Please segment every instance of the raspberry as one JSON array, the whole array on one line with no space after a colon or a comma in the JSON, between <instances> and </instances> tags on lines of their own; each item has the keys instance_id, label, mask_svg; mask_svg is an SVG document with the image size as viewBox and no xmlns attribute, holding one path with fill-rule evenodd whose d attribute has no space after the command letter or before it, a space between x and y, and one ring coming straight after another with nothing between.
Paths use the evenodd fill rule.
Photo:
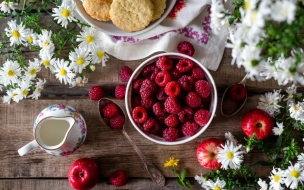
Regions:
<instances>
[{"instance_id":1,"label":"raspberry","mask_svg":"<svg viewBox=\"0 0 304 190\"><path fill-rule=\"evenodd\" d=\"M188 121L193 119L194 112L192 108L186 107L182 109L178 114L179 120L183 123L187 122Z\"/></svg>"},{"instance_id":2,"label":"raspberry","mask_svg":"<svg viewBox=\"0 0 304 190\"><path fill-rule=\"evenodd\" d=\"M118 170L116 171L110 175L110 180L111 184L117 187L120 187L126 185L127 183L128 178L126 173L122 170Z\"/></svg>"},{"instance_id":3,"label":"raspberry","mask_svg":"<svg viewBox=\"0 0 304 190\"><path fill-rule=\"evenodd\" d=\"M133 120L137 123L144 123L147 119L147 114L146 110L142 107L140 106L138 106L134 108L132 112L132 116Z\"/></svg>"},{"instance_id":4,"label":"raspberry","mask_svg":"<svg viewBox=\"0 0 304 190\"><path fill-rule=\"evenodd\" d=\"M176 114L181 110L181 106L176 99L176 98L169 96L166 100L164 104L165 108L165 112L166 110L167 112L172 114Z\"/></svg>"},{"instance_id":5,"label":"raspberry","mask_svg":"<svg viewBox=\"0 0 304 190\"><path fill-rule=\"evenodd\" d=\"M107 118L111 118L114 117L118 110L117 111L117 106L115 104L111 103L107 104L103 109L103 116Z\"/></svg>"},{"instance_id":6,"label":"raspberry","mask_svg":"<svg viewBox=\"0 0 304 190\"><path fill-rule=\"evenodd\" d=\"M179 84L175 81L172 81L168 83L165 87L165 93L169 96L175 97L179 95L180 93L180 88Z\"/></svg>"},{"instance_id":7,"label":"raspberry","mask_svg":"<svg viewBox=\"0 0 304 190\"><path fill-rule=\"evenodd\" d=\"M121 115L117 115L113 117L110 119L110 126L115 129L118 130L122 129L125 122L125 120L124 116Z\"/></svg>"},{"instance_id":8,"label":"raspberry","mask_svg":"<svg viewBox=\"0 0 304 190\"><path fill-rule=\"evenodd\" d=\"M189 55L187 56L192 56L195 52L195 50L193 46L190 42L184 41L182 42L180 42L177 47L178 52L184 54Z\"/></svg>"},{"instance_id":9,"label":"raspberry","mask_svg":"<svg viewBox=\"0 0 304 190\"><path fill-rule=\"evenodd\" d=\"M132 87L133 91L139 94L140 94L140 88L142 84L144 79L142 78L137 78L135 79L134 79L132 83Z\"/></svg>"},{"instance_id":10,"label":"raspberry","mask_svg":"<svg viewBox=\"0 0 304 190\"><path fill-rule=\"evenodd\" d=\"M141 106L147 110L151 111L153 109L153 105L155 102L156 101L152 98L145 98L141 99Z\"/></svg>"},{"instance_id":11,"label":"raspberry","mask_svg":"<svg viewBox=\"0 0 304 190\"><path fill-rule=\"evenodd\" d=\"M241 84L234 84L230 89L230 94L229 92L231 99L232 99L236 101L241 101L245 99L247 94L245 87Z\"/></svg>"},{"instance_id":12,"label":"raspberry","mask_svg":"<svg viewBox=\"0 0 304 190\"><path fill-rule=\"evenodd\" d=\"M138 96L134 96L131 98L131 102L132 108L134 108L141 105L141 97L137 95Z\"/></svg>"},{"instance_id":13,"label":"raspberry","mask_svg":"<svg viewBox=\"0 0 304 190\"><path fill-rule=\"evenodd\" d=\"M155 82L152 81L148 79L145 79L142 83L141 87L140 88L140 93L142 98L146 98L151 97L156 93L157 88Z\"/></svg>"},{"instance_id":14,"label":"raspberry","mask_svg":"<svg viewBox=\"0 0 304 190\"><path fill-rule=\"evenodd\" d=\"M156 67L164 71L167 71L173 68L173 62L169 57L165 56L161 56L161 58L160 56L156 62Z\"/></svg>"},{"instance_id":15,"label":"raspberry","mask_svg":"<svg viewBox=\"0 0 304 190\"><path fill-rule=\"evenodd\" d=\"M165 101L167 98L168 97L165 92L164 88L159 88L156 95L157 99L161 101Z\"/></svg>"},{"instance_id":16,"label":"raspberry","mask_svg":"<svg viewBox=\"0 0 304 190\"><path fill-rule=\"evenodd\" d=\"M133 71L127 66L123 66L125 67L122 67L119 73L119 78L121 82L128 82L130 78L133 73Z\"/></svg>"},{"instance_id":17,"label":"raspberry","mask_svg":"<svg viewBox=\"0 0 304 190\"><path fill-rule=\"evenodd\" d=\"M153 106L153 112L155 116L164 116L166 114L163 103L161 102L156 102Z\"/></svg>"},{"instance_id":18,"label":"raspberry","mask_svg":"<svg viewBox=\"0 0 304 190\"><path fill-rule=\"evenodd\" d=\"M157 134L160 130L160 126L158 122L155 118L150 118L143 124L143 128L144 132L152 134Z\"/></svg>"},{"instance_id":19,"label":"raspberry","mask_svg":"<svg viewBox=\"0 0 304 190\"><path fill-rule=\"evenodd\" d=\"M115 97L118 99L123 99L125 96L126 90L126 86L124 85L117 85L115 88Z\"/></svg>"},{"instance_id":20,"label":"raspberry","mask_svg":"<svg viewBox=\"0 0 304 190\"><path fill-rule=\"evenodd\" d=\"M208 111L203 109L199 109L199 111L198 109L194 115L194 119L196 123L200 126L202 126L208 123L210 116L209 112Z\"/></svg>"},{"instance_id":21,"label":"raspberry","mask_svg":"<svg viewBox=\"0 0 304 190\"><path fill-rule=\"evenodd\" d=\"M173 80L177 81L183 74L179 71L176 69L174 69L170 72L171 76L172 80Z\"/></svg>"},{"instance_id":22,"label":"raspberry","mask_svg":"<svg viewBox=\"0 0 304 190\"><path fill-rule=\"evenodd\" d=\"M171 77L169 73L166 71L163 71L159 72L156 76L155 81L158 86L162 87L166 86L167 83L171 81Z\"/></svg>"},{"instance_id":23,"label":"raspberry","mask_svg":"<svg viewBox=\"0 0 304 190\"><path fill-rule=\"evenodd\" d=\"M194 78L190 76L184 75L178 80L178 82L183 90L186 91L191 91L193 87L194 82Z\"/></svg>"},{"instance_id":24,"label":"raspberry","mask_svg":"<svg viewBox=\"0 0 304 190\"><path fill-rule=\"evenodd\" d=\"M164 123L169 127L176 127L179 123L178 116L175 114L170 114L169 116L165 118Z\"/></svg>"},{"instance_id":25,"label":"raspberry","mask_svg":"<svg viewBox=\"0 0 304 190\"><path fill-rule=\"evenodd\" d=\"M189 59L185 59L187 58L183 59L180 59L176 66L177 70L183 73L183 72L187 72L191 70L193 66L193 61Z\"/></svg>"},{"instance_id":26,"label":"raspberry","mask_svg":"<svg viewBox=\"0 0 304 190\"><path fill-rule=\"evenodd\" d=\"M143 68L143 69L142 73L145 78L146 79L155 80L155 78L157 74L159 71L159 70L156 66L151 64L152 65L149 65Z\"/></svg>"},{"instance_id":27,"label":"raspberry","mask_svg":"<svg viewBox=\"0 0 304 190\"><path fill-rule=\"evenodd\" d=\"M177 139L179 135L179 130L177 128L171 127L166 128L163 132L163 137L166 141L170 141L171 142Z\"/></svg>"},{"instance_id":28,"label":"raspberry","mask_svg":"<svg viewBox=\"0 0 304 190\"><path fill-rule=\"evenodd\" d=\"M103 89L99 86L94 86L90 89L89 94L89 96L91 100L98 100L102 98L104 94L104 93Z\"/></svg>"},{"instance_id":29,"label":"raspberry","mask_svg":"<svg viewBox=\"0 0 304 190\"><path fill-rule=\"evenodd\" d=\"M182 127L182 131L185 136L193 136L195 133L196 135L196 133L198 129L198 125L196 123L192 122L187 122L183 124Z\"/></svg>"},{"instance_id":30,"label":"raspberry","mask_svg":"<svg viewBox=\"0 0 304 190\"><path fill-rule=\"evenodd\" d=\"M188 93L186 97L185 101L188 106L192 108L196 108L202 105L201 99L198 93L192 91Z\"/></svg>"},{"instance_id":31,"label":"raspberry","mask_svg":"<svg viewBox=\"0 0 304 190\"><path fill-rule=\"evenodd\" d=\"M202 69L199 67L193 67L192 70L192 77L197 80L202 79L206 78L205 77L205 74L203 70L204 69Z\"/></svg>"},{"instance_id":32,"label":"raspberry","mask_svg":"<svg viewBox=\"0 0 304 190\"><path fill-rule=\"evenodd\" d=\"M206 98L210 95L210 91L211 91L210 85L207 81L203 80L199 80L195 82L195 90L198 94L204 98Z\"/></svg>"}]
</instances>

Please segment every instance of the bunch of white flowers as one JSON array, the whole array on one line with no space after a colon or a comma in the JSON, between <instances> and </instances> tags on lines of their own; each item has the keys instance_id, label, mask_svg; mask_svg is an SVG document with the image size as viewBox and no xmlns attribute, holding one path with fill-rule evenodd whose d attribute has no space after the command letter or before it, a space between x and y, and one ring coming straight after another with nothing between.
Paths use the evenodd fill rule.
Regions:
<instances>
[{"instance_id":1,"label":"bunch of white flowers","mask_svg":"<svg viewBox=\"0 0 304 190\"><path fill-rule=\"evenodd\" d=\"M7 21L8 27L5 28L5 33L9 40L12 51L8 50L6 53L14 52L17 46L20 55L23 52L19 50L23 46L39 51L39 57L28 61L28 63L18 57L12 56L8 56L6 61L0 65L0 90L6 89L6 94L3 98L3 102L10 104L11 100L18 102L25 98L29 98L38 99L41 95L41 93L47 80L38 78L37 75L41 70L42 65L58 78L61 83L67 84L73 87L77 85L82 86L89 81L83 74L86 69L90 68L91 72L95 70L95 65L100 63L104 66L109 57L105 53L102 44L101 32L94 28L81 25L79 20L75 18L76 12L76 6L74 1L70 0L63 0L62 4L52 10L54 19L63 28L68 29L68 24L72 22L78 24L82 30L75 40L79 43L77 47L72 46L67 60L58 58L60 54L55 53L56 46L55 39L61 37L53 35L52 30L45 29L41 26L39 26L40 29L35 31L31 28L26 26L26 20L22 21L20 19ZM0 9L8 18L8 14L15 12L18 4L4 0L0 5ZM23 9L21 13L28 14ZM61 50L64 47L56 47Z\"/></svg>"}]
</instances>

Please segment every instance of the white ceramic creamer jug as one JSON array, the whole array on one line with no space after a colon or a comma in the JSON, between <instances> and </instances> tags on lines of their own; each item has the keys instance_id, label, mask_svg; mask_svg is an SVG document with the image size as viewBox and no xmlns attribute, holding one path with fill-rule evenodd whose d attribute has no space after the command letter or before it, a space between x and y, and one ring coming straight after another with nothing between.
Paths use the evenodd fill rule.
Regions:
<instances>
[{"instance_id":1,"label":"white ceramic creamer jug","mask_svg":"<svg viewBox=\"0 0 304 190\"><path fill-rule=\"evenodd\" d=\"M56 156L66 156L72 153L80 147L83 143L85 139L86 135L86 125L85 121L79 112L71 107L60 104L56 104L46 108L40 112L35 121L33 128L34 140L24 146L17 151L22 156L30 151L35 149L39 147L43 150L49 154Z\"/></svg>"}]
</instances>

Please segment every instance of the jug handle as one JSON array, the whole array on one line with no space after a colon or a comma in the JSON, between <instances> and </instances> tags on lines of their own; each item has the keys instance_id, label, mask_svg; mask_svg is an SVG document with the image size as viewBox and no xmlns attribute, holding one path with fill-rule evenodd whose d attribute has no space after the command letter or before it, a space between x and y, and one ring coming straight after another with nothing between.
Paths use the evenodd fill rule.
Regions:
<instances>
[{"instance_id":1,"label":"jug handle","mask_svg":"<svg viewBox=\"0 0 304 190\"><path fill-rule=\"evenodd\" d=\"M37 144L36 140L34 140L30 142L18 150L19 155L22 156L29 152L30 151L34 149L38 148L38 142Z\"/></svg>"}]
</instances>

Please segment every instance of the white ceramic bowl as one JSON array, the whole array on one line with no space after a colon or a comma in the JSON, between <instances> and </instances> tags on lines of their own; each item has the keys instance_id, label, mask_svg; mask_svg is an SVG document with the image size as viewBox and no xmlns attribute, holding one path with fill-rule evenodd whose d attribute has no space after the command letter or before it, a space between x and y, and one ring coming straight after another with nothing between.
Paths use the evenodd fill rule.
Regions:
<instances>
[{"instance_id":1,"label":"white ceramic bowl","mask_svg":"<svg viewBox=\"0 0 304 190\"><path fill-rule=\"evenodd\" d=\"M131 122L138 132L145 137L150 140L159 144L168 145L173 145L182 144L190 141L196 138L200 135L205 131L212 121L214 117L217 105L218 98L217 97L217 91L215 83L211 75L207 69L201 64L196 60L186 55L178 53L163 53L154 56L146 60L136 68L136 69L133 73L127 85L125 101L125 103L127 114ZM211 87L211 97L209 110L210 116L209 122L204 126L199 128L196 134L190 137L181 137L172 142L165 141L165 139L161 137L151 134L145 133L134 121L132 117L132 109L131 105L132 89L132 81L136 78L138 77L144 67L155 62L160 56L167 56L174 59L179 59L186 58L190 59L198 66L204 70L206 79L209 83Z\"/></svg>"},{"instance_id":2,"label":"white ceramic bowl","mask_svg":"<svg viewBox=\"0 0 304 190\"><path fill-rule=\"evenodd\" d=\"M140 31L134 32L127 32L122 30L114 25L111 21L107 22L97 21L99 20L94 19L88 15L83 6L83 3L79 0L75 0L76 5L78 14L88 23L93 26L105 33L110 35L117 36L132 36L140 34L148 31L155 27L166 18L174 6L176 2L176 0L167 0L166 2L166 6L165 10L163 14L160 18L155 21L150 23L146 28Z\"/></svg>"}]
</instances>

